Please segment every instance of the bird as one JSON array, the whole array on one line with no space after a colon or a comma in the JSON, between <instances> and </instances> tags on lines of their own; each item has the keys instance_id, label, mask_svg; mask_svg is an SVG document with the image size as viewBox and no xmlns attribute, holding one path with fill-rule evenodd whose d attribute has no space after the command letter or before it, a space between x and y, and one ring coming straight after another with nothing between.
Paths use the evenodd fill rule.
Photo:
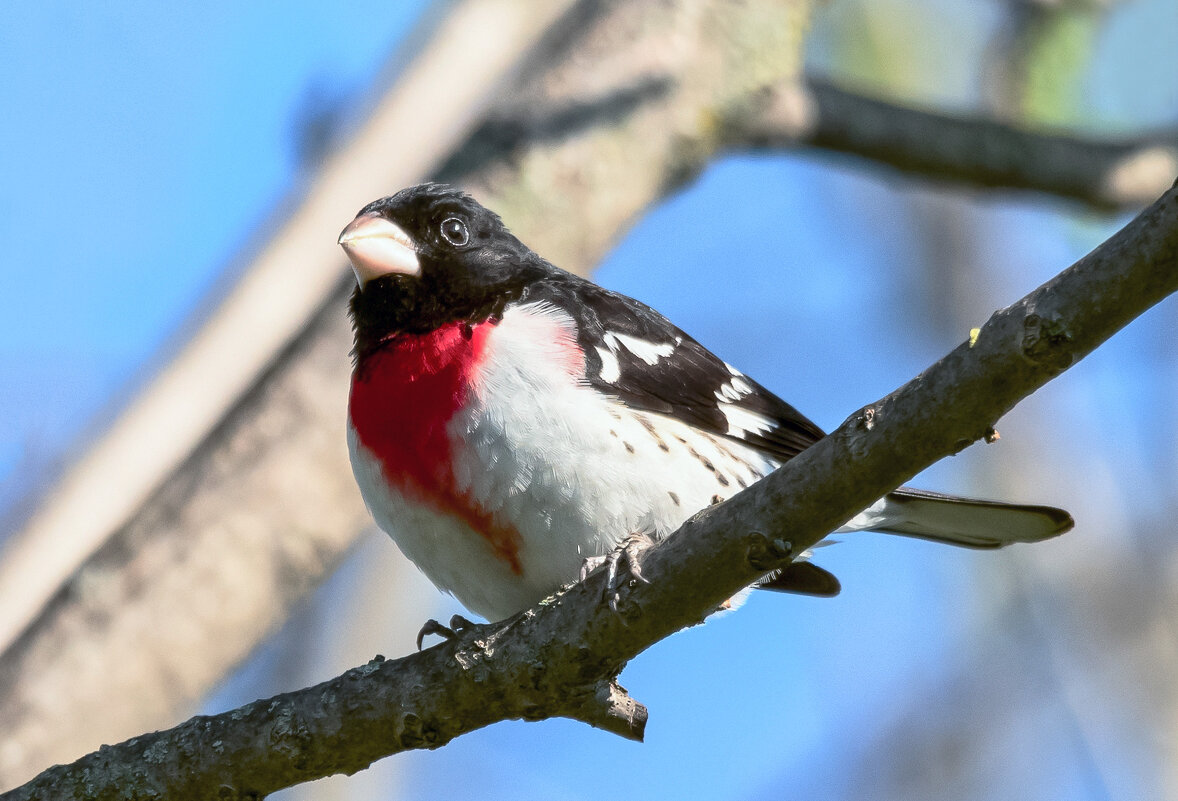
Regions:
<instances>
[{"instance_id":1,"label":"bird","mask_svg":"<svg viewBox=\"0 0 1178 801\"><path fill-rule=\"evenodd\" d=\"M457 188L425 182L365 205L338 237L357 279L349 302L354 338L346 436L353 473L372 518L437 587L489 622L508 618L582 576L584 568L615 555L636 537L661 540L702 509L747 487L825 436L819 427L769 390L718 357L650 306L548 263L510 232L500 217ZM876 530L973 548L993 548L1057 536L1074 526L1068 512L1048 506L1000 503L903 488L884 496L837 531ZM758 588L823 596L838 594L838 578L804 558L761 579Z\"/></svg>"}]
</instances>

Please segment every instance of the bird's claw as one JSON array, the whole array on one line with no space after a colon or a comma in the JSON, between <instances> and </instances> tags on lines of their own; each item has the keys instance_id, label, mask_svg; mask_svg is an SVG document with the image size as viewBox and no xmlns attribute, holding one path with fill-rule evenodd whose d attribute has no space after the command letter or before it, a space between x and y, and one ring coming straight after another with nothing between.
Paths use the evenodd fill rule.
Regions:
<instances>
[{"instance_id":1,"label":"bird's claw","mask_svg":"<svg viewBox=\"0 0 1178 801\"><path fill-rule=\"evenodd\" d=\"M478 628L478 625L460 615L456 614L451 617L448 627L431 618L426 621L417 634L416 642L418 650L422 650L424 638L429 635L438 635L447 640L453 640L458 638L463 634Z\"/></svg>"},{"instance_id":2,"label":"bird's claw","mask_svg":"<svg viewBox=\"0 0 1178 801\"><path fill-rule=\"evenodd\" d=\"M628 536L615 548L606 555L586 558L583 562L580 577L582 581L592 572L604 564L606 568L606 578L602 593L602 600L606 602L612 612L618 615L618 605L621 587L641 582L647 584L651 583L643 574L641 568L641 559L644 552L654 545L654 540L647 533L637 532Z\"/></svg>"}]
</instances>

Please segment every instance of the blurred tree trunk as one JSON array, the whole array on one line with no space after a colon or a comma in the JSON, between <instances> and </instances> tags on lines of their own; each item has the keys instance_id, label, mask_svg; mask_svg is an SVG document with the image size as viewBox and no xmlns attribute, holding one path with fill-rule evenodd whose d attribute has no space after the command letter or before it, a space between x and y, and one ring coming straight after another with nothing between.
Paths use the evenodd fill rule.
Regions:
<instances>
[{"instance_id":1,"label":"blurred tree trunk","mask_svg":"<svg viewBox=\"0 0 1178 801\"><path fill-rule=\"evenodd\" d=\"M0 661L0 717L5 723L0 752L0 787L16 784L47 764L71 759L101 744L176 722L285 617L291 604L320 582L369 523L350 476L343 435L350 335L344 311L351 281L342 268L339 286L308 325L184 466L91 558ZM808 6L805 1L741 3L681 0L667 3L580 2L521 56L514 79L499 92L498 114L510 113L519 136L508 147L479 134L458 150L440 170L501 212L521 236L562 265L584 273L642 210L704 165L716 148L715 122L764 85L785 86L797 80Z\"/></svg>"}]
</instances>

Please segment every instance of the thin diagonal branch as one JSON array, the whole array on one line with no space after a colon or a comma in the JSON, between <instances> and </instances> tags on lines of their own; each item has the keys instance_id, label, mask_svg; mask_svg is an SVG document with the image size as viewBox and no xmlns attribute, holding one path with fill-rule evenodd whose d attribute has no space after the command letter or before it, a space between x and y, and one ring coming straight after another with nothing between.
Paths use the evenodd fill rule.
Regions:
<instances>
[{"instance_id":1,"label":"thin diagonal branch","mask_svg":"<svg viewBox=\"0 0 1178 801\"><path fill-rule=\"evenodd\" d=\"M461 734L507 718L572 717L628 737L641 738L646 713L614 681L627 661L669 634L696 623L736 591L815 542L873 500L927 466L983 437L1000 415L1083 357L1138 315L1178 289L1178 190L1172 189L1125 228L1086 257L1015 304L994 314L972 337L896 392L852 415L837 431L730 501L707 509L646 555L642 570L652 583L633 586L616 616L600 603L600 575L476 635L394 661L377 660L326 683L105 748L67 766L53 767L0 800L56 799L258 798L285 786L338 772L355 772L382 756L413 748L436 748Z\"/></svg>"}]
</instances>

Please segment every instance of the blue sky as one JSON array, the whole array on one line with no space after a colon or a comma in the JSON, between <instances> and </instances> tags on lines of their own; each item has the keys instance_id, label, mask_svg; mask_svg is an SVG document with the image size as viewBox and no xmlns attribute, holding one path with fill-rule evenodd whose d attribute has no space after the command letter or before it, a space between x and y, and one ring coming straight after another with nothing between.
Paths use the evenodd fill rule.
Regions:
<instances>
[{"instance_id":1,"label":"blue sky","mask_svg":"<svg viewBox=\"0 0 1178 801\"><path fill-rule=\"evenodd\" d=\"M99 425L184 335L258 227L303 181L299 133L312 110L353 110L424 2L270 5L219 2L201 6L12 4L0 26L0 138L0 242L4 247L0 307L0 500L11 500L30 479L66 457L72 443ZM669 639L633 662L622 682L653 711L647 744L639 746L570 723L504 724L461 739L444 750L397 758L412 777L412 796L474 796L485 798L601 798L625 781L634 797L769 798L786 786L806 786L810 798L834 798L858 746L891 716L922 703L924 689L966 658L986 608L984 585L1011 557L954 551L881 537L864 537L820 555L842 578L846 592L833 602L757 595L739 612ZM647 301L827 428L910 377L966 336L936 323L919 259L925 212L941 198L927 189L861 171L849 160L789 154L727 158L643 220L599 269L598 281ZM989 493L1014 466L1021 442L1033 442L1038 479L1006 491L1071 508L1083 522L1064 548L1094 547L1082 518L1110 519L1088 496L1131 498L1139 517L1161 516L1173 508L1175 422L1160 413L1175 390L1172 308L1152 312L1064 378L1037 394L998 426L1010 441L971 450L930 470L919 483L933 488ZM1095 218L1035 196L970 198L953 192L946 201L970 224L984 270L966 301L974 325L1075 260L1124 221ZM1175 121L1178 97L1167 48L1178 38L1178 15L1162 0L1152 0L1113 16L1085 93L1095 127L1129 130ZM1058 721L1018 741L1045 745L1071 798L1102 798L1084 778L1082 761ZM220 691L213 706L281 690L256 677L264 652L250 675ZM1127 490L1085 491L1080 479L1094 464L1123 476ZM1033 750L1000 766L1012 780L1035 773ZM326 604L348 584L347 567L312 603ZM957 69L962 103L971 100L969 70ZM1167 78L1126 84L1137 68ZM374 641L371 651L400 654L399 646ZM1147 792L1131 774L1117 789Z\"/></svg>"},{"instance_id":2,"label":"blue sky","mask_svg":"<svg viewBox=\"0 0 1178 801\"><path fill-rule=\"evenodd\" d=\"M251 236L278 203L295 192L303 175L299 155L301 126L313 109L361 100L404 29L428 3L351 3L348 10L305 2L296 8L224 2L178 7L143 2L89 5L83 13L75 3L7 4L0 34L0 107L5 110L4 149L0 156L0 240L4 249L3 290L0 294L0 375L7 377L0 398L0 482L10 481L17 465L35 470L51 465L92 421L119 400L176 339Z\"/></svg>"}]
</instances>

